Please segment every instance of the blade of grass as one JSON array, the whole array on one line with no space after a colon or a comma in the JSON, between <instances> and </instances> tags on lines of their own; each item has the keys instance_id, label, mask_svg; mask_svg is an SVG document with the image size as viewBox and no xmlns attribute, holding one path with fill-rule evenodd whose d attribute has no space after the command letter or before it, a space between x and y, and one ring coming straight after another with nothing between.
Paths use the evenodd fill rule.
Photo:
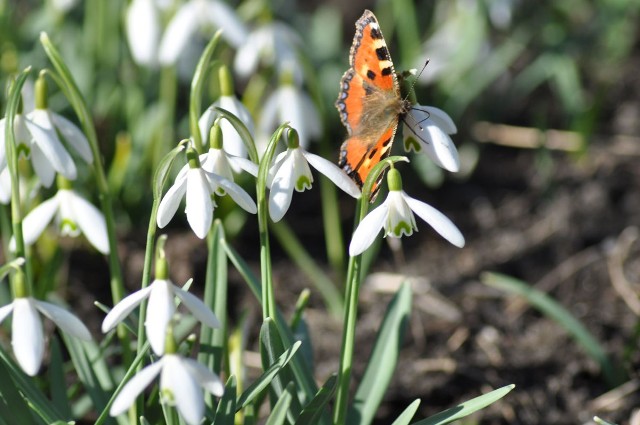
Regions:
<instances>
[{"instance_id":1,"label":"blade of grass","mask_svg":"<svg viewBox=\"0 0 640 425\"><path fill-rule=\"evenodd\" d=\"M408 406L401 414L391 425L408 425L414 416L420 404L420 399L417 399Z\"/></svg>"},{"instance_id":2,"label":"blade of grass","mask_svg":"<svg viewBox=\"0 0 640 425\"><path fill-rule=\"evenodd\" d=\"M615 369L602 346L580 321L575 318L572 314L556 301L546 294L533 288L524 282L508 276L490 272L486 272L481 275L481 281L487 285L511 293L522 296L534 307L563 327L569 334L600 366L607 383L613 387L622 382L620 372Z\"/></svg>"}]
</instances>

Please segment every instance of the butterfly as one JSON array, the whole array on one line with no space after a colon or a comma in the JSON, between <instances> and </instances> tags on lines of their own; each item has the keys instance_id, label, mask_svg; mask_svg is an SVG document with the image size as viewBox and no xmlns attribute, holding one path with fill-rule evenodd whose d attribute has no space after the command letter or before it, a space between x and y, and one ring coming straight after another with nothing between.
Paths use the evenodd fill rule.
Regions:
<instances>
[{"instance_id":1,"label":"butterfly","mask_svg":"<svg viewBox=\"0 0 640 425\"><path fill-rule=\"evenodd\" d=\"M376 17L371 11L366 10L356 23L356 31L350 51L350 67L344 74L340 83L340 90L336 104L342 123L346 127L349 137L341 146L338 165L361 187L374 166L389 155L399 121L411 110L411 102L401 97L399 84L389 52ZM382 175L373 187L370 202L374 200L380 187Z\"/></svg>"}]
</instances>

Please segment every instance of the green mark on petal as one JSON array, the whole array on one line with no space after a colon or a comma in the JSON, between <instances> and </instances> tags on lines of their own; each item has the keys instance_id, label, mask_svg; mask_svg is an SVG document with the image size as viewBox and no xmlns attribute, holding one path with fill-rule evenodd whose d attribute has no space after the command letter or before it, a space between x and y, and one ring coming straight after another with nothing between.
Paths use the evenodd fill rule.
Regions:
<instances>
[{"instance_id":1,"label":"green mark on petal","mask_svg":"<svg viewBox=\"0 0 640 425\"><path fill-rule=\"evenodd\" d=\"M27 159L30 155L30 148L26 145L22 143L19 143L17 147L17 151L18 157L23 156Z\"/></svg>"},{"instance_id":2,"label":"green mark on petal","mask_svg":"<svg viewBox=\"0 0 640 425\"><path fill-rule=\"evenodd\" d=\"M306 176L302 175L297 180L295 186L296 191L301 192L307 189L311 189L312 185L312 181Z\"/></svg>"},{"instance_id":3,"label":"green mark on petal","mask_svg":"<svg viewBox=\"0 0 640 425\"><path fill-rule=\"evenodd\" d=\"M408 152L412 150L418 153L422 151L422 147L420 144L415 138L410 136L411 137L407 137L404 141L404 150Z\"/></svg>"},{"instance_id":4,"label":"green mark on petal","mask_svg":"<svg viewBox=\"0 0 640 425\"><path fill-rule=\"evenodd\" d=\"M60 228L63 234L74 235L76 235L80 232L76 223L66 218L62 220L60 224Z\"/></svg>"},{"instance_id":5,"label":"green mark on petal","mask_svg":"<svg viewBox=\"0 0 640 425\"><path fill-rule=\"evenodd\" d=\"M403 233L409 236L413 233L413 229L411 225L412 224L405 221L401 221L396 224L396 226L390 231L391 235L396 237L400 237L404 234Z\"/></svg>"}]
</instances>

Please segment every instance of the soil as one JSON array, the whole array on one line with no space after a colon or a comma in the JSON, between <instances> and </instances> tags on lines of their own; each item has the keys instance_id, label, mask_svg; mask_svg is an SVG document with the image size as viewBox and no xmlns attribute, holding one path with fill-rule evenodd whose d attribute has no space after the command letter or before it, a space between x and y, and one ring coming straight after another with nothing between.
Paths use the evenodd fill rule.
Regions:
<instances>
[{"instance_id":1,"label":"soil","mask_svg":"<svg viewBox=\"0 0 640 425\"><path fill-rule=\"evenodd\" d=\"M396 372L375 423L388 425L415 398L423 400L415 418L423 418L504 385L517 384L506 398L474 415L475 422L485 424L588 424L595 415L619 424L638 423L631 419L640 401L637 371L640 361L637 345L640 244L636 225L640 217L640 170L637 166L640 144L629 138L601 138L593 143L587 154L581 156L555 151L544 152L545 167L540 167L541 151L484 144L477 169L464 181L448 181L436 191L427 191L422 185L405 183L405 191L436 206L458 225L468 241L464 249L452 247L420 221L418 233L402 240L401 252L384 245L360 291L360 313L357 331L357 361L353 376L357 385L389 299L402 281L410 278L413 290L413 309ZM313 338L316 376L320 383L337 370L342 320L330 316L308 278L294 267L272 238L277 304L289 314L301 290L311 288L311 300L305 316ZM516 297L482 284L479 276L489 270L516 277L549 294L587 327L626 376L615 385L607 384L597 364L558 324ZM98 333L100 318L89 299L109 303L106 264L87 269L86 263L101 263L100 259L77 249L71 256L69 290L75 310ZM178 225L169 231L168 255L174 280L181 283L190 277L202 282L206 259L204 244ZM318 190L296 195L289 222L327 274L321 218L305 209L318 202ZM244 313L249 313L249 350L255 350L260 320L259 307L237 272L230 268L230 316L234 322ZM139 282L143 256L143 235L120 242L127 283ZM255 224L248 223L234 243L257 272L259 262ZM344 197L345 228L350 228L352 202Z\"/></svg>"}]
</instances>

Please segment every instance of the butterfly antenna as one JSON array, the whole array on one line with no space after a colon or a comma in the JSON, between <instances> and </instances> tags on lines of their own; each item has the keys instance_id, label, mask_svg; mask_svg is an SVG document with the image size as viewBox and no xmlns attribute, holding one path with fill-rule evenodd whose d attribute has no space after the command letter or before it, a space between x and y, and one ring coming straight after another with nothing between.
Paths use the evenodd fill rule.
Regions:
<instances>
[{"instance_id":1,"label":"butterfly antenna","mask_svg":"<svg viewBox=\"0 0 640 425\"><path fill-rule=\"evenodd\" d=\"M417 82L425 69L430 61L430 59L426 59L426 60L422 68L413 81L410 87L410 89L405 97L405 101L406 100L408 99L410 94L412 93Z\"/></svg>"}]
</instances>

